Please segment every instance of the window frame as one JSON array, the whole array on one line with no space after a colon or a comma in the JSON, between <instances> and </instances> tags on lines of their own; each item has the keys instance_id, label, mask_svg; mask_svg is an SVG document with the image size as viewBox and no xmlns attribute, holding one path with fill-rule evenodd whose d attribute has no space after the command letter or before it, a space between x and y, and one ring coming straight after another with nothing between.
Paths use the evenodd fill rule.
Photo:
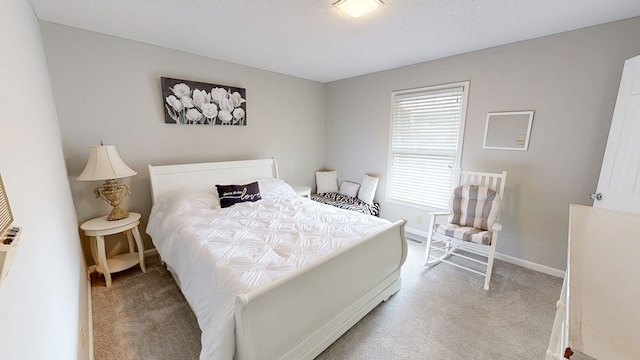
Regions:
<instances>
[{"instance_id":1,"label":"window frame","mask_svg":"<svg viewBox=\"0 0 640 360\"><path fill-rule=\"evenodd\" d=\"M394 134L393 129L395 121L394 116L396 100L397 96L435 92L439 92L443 90L458 88L462 88L462 97L460 109L460 118L459 122L457 146L454 157L451 182L449 192L457 184L460 173L460 167L464 142L464 135L466 120L470 81L459 81L461 82L450 83L409 89L392 91L391 96L389 135L389 140L387 164L387 169L388 179L385 191L385 199L387 202L411 207L421 209L426 209L430 210L437 209L441 210L449 208L445 207L434 206L433 204L406 201L392 197L390 195L393 182L393 175L392 171L394 156L392 151Z\"/></svg>"}]
</instances>

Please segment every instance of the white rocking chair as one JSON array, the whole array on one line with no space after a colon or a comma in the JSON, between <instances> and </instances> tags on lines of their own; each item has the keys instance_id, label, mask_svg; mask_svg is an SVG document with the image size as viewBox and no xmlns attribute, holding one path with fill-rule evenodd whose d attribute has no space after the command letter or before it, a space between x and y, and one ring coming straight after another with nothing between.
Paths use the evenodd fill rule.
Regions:
<instances>
[{"instance_id":1,"label":"white rocking chair","mask_svg":"<svg viewBox=\"0 0 640 360\"><path fill-rule=\"evenodd\" d=\"M489 173L461 171L459 184L454 190L448 212L434 212L430 213L429 233L426 245L425 266L429 266L444 262L478 274L485 277L484 289L489 290L498 235L502 227L498 222L500 204L504 194L507 172L497 173ZM449 256L458 256L486 267L486 272L482 272L468 266L448 260ZM482 256L487 261L458 252L458 250ZM437 223L437 217L449 216L447 221L443 223Z\"/></svg>"}]
</instances>

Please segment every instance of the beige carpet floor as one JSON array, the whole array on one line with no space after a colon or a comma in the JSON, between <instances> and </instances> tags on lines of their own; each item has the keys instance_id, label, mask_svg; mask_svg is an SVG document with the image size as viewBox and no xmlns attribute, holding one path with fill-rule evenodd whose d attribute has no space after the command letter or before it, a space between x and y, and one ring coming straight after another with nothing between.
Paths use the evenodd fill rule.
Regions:
<instances>
[{"instance_id":1,"label":"beige carpet floor","mask_svg":"<svg viewBox=\"0 0 640 360\"><path fill-rule=\"evenodd\" d=\"M479 276L446 264L428 268L422 266L424 246L409 241L409 256L402 270L402 290L376 308L316 358L321 360L340 359L477 359L498 360L502 359L537 360L544 359L562 283L561 279L496 260L490 291L483 291L483 279ZM156 256L147 258L147 273L143 274L138 267L114 275L112 287L107 289L101 276L94 274L92 278L92 289L95 360L160 359L198 359L200 348L200 331L195 318L171 276L160 264Z\"/></svg>"}]
</instances>

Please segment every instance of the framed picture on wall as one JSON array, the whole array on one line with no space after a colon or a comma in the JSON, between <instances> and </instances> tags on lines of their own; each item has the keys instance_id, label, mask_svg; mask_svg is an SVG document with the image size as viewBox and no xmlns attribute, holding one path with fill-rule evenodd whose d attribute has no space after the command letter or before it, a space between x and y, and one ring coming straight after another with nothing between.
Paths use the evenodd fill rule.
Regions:
<instances>
[{"instance_id":1,"label":"framed picture on wall","mask_svg":"<svg viewBox=\"0 0 640 360\"><path fill-rule=\"evenodd\" d=\"M487 114L483 146L484 149L527 151L530 137L534 111L518 111L516 112L493 112Z\"/></svg>"},{"instance_id":2,"label":"framed picture on wall","mask_svg":"<svg viewBox=\"0 0 640 360\"><path fill-rule=\"evenodd\" d=\"M161 77L162 94L163 98L165 123L174 124L212 125L231 126L246 126L247 115L246 102L246 89L223 85Z\"/></svg>"}]
</instances>

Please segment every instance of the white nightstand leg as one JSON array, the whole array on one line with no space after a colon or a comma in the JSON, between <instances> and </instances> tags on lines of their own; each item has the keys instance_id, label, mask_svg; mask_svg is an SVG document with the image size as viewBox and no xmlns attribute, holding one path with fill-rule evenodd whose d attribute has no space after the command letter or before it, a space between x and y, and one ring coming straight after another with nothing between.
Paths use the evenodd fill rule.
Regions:
<instances>
[{"instance_id":1,"label":"white nightstand leg","mask_svg":"<svg viewBox=\"0 0 640 360\"><path fill-rule=\"evenodd\" d=\"M127 231L126 232L126 236L128 241L129 251L130 253L134 253L135 251L134 243L133 238L131 232L131 230Z\"/></svg>"},{"instance_id":2,"label":"white nightstand leg","mask_svg":"<svg viewBox=\"0 0 640 360\"><path fill-rule=\"evenodd\" d=\"M105 247L105 243L104 236L100 235L96 235L96 240L98 252L99 264L101 265L105 279L107 288L111 286L111 275L109 271L106 255Z\"/></svg>"},{"instance_id":3,"label":"white nightstand leg","mask_svg":"<svg viewBox=\"0 0 640 360\"><path fill-rule=\"evenodd\" d=\"M96 246L97 240L97 238L93 237L92 239L90 236L89 241L90 245L90 249L93 260L96 265L99 264L99 263Z\"/></svg>"},{"instance_id":4,"label":"white nightstand leg","mask_svg":"<svg viewBox=\"0 0 640 360\"><path fill-rule=\"evenodd\" d=\"M136 226L131 229L137 245L140 264L141 270L142 268L143 273L146 273L146 268L144 260L144 248L142 240L137 226Z\"/></svg>"}]
</instances>

